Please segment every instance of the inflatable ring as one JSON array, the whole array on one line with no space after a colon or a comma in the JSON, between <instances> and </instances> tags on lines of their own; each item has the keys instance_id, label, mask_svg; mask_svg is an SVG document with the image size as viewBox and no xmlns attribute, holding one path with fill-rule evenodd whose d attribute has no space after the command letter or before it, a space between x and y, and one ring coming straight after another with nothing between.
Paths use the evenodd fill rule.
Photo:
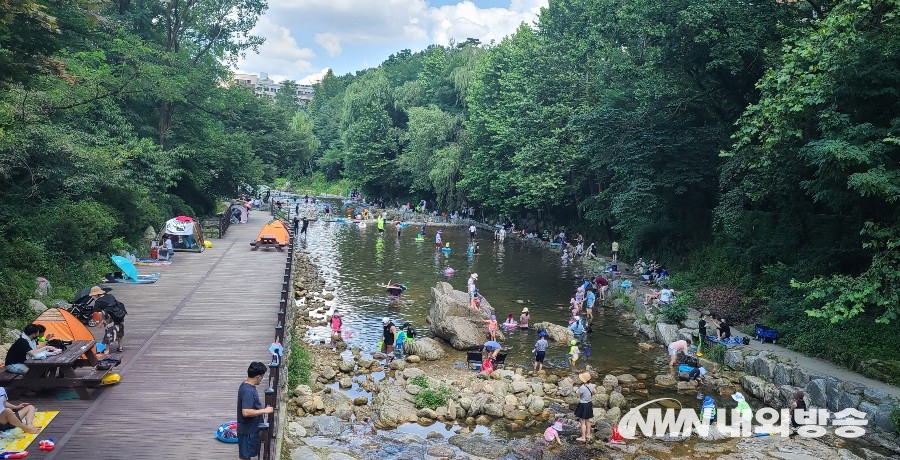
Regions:
<instances>
[{"instance_id":1,"label":"inflatable ring","mask_svg":"<svg viewBox=\"0 0 900 460\"><path fill-rule=\"evenodd\" d=\"M238 443L237 426L237 421L230 421L222 424L217 430L215 434L216 439L223 442L228 443Z\"/></svg>"}]
</instances>

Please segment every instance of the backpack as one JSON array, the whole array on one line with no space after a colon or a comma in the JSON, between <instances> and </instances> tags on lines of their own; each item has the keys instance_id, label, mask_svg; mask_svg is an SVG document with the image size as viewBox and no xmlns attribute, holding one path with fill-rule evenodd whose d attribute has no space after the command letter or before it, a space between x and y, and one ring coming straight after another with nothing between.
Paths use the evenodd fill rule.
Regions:
<instances>
[{"instance_id":1,"label":"backpack","mask_svg":"<svg viewBox=\"0 0 900 460\"><path fill-rule=\"evenodd\" d=\"M127 311L123 303L118 301L114 304L107 307L106 306L106 310L112 318L115 323L122 323L127 315Z\"/></svg>"}]
</instances>

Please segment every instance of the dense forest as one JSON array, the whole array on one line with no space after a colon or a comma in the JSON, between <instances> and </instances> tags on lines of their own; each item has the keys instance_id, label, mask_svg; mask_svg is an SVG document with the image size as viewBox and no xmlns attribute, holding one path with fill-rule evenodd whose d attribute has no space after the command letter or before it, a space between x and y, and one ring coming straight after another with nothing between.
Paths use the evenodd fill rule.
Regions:
<instances>
[{"instance_id":1,"label":"dense forest","mask_svg":"<svg viewBox=\"0 0 900 460\"><path fill-rule=\"evenodd\" d=\"M45 276L54 286L52 298L67 298L76 290L96 282L102 273L110 271L109 253L137 245L148 225L159 231L162 223L176 214L203 216L215 214L218 198L234 197L240 186L307 174L315 143L309 122L291 97L258 100L250 90L223 85L230 80L229 66L241 53L252 52L262 39L249 33L266 6L263 0L171 1L0 0L0 194L0 230L4 236L0 244L0 319L28 318L27 302L35 293L35 276Z\"/></svg>"},{"instance_id":2,"label":"dense forest","mask_svg":"<svg viewBox=\"0 0 900 460\"><path fill-rule=\"evenodd\" d=\"M760 2L664 0L551 0L535 25L524 25L500 43L481 44L477 40L396 53L376 68L346 76L326 75L308 110L318 144L316 170L333 180L343 178L359 185L368 196L404 201L424 199L449 213L463 205L476 206L485 217L506 216L529 228L567 229L604 244L617 240L629 258L657 259L675 271L674 288L688 291L687 300L741 323L763 322L780 330L785 345L839 362L877 378L900 382L900 340L896 321L900 306L900 42L899 1L873 1Z\"/></svg>"},{"instance_id":3,"label":"dense forest","mask_svg":"<svg viewBox=\"0 0 900 460\"><path fill-rule=\"evenodd\" d=\"M218 200L232 196L246 184L316 178L355 184L368 196L392 202L425 199L443 211L473 205L486 217L508 216L523 225L583 233L602 248L615 239L629 258L657 259L675 273L671 284L693 302L739 322L761 321L780 330L783 344L895 383L900 382L900 252L900 0L839 0L742 2L730 0L551 0L535 24L525 24L499 43L463 42L394 54L378 67L342 76L326 74L308 108L300 109L286 91L273 101L227 84L231 65L262 42L250 32L266 8L265 0L114 0L0 0L0 226L0 287L5 293L1 317L25 317L36 275L50 278L61 298L108 270L107 253L138 243L145 228L176 214L211 215Z\"/></svg>"}]
</instances>

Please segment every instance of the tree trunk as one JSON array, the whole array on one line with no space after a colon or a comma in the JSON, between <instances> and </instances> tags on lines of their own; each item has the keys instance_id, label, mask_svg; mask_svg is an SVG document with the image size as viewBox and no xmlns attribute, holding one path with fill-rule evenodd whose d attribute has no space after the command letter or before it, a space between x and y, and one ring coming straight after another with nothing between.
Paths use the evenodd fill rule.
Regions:
<instances>
[{"instance_id":1,"label":"tree trunk","mask_svg":"<svg viewBox=\"0 0 900 460\"><path fill-rule=\"evenodd\" d=\"M167 144L167 133L169 129L171 119L174 109L174 104L169 102L161 102L159 110L159 121L158 126L159 136L158 141L162 150L166 150Z\"/></svg>"}]
</instances>

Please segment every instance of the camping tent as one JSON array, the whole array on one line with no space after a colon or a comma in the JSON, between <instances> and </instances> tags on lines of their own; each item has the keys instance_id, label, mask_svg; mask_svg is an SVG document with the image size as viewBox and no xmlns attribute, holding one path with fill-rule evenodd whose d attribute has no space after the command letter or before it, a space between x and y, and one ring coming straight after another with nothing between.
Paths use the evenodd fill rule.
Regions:
<instances>
[{"instance_id":1,"label":"camping tent","mask_svg":"<svg viewBox=\"0 0 900 460\"><path fill-rule=\"evenodd\" d=\"M255 241L250 243L254 251L260 248L274 248L280 251L290 243L290 233L281 220L276 219L266 224L259 233Z\"/></svg>"},{"instance_id":2,"label":"camping tent","mask_svg":"<svg viewBox=\"0 0 900 460\"><path fill-rule=\"evenodd\" d=\"M32 323L45 326L47 335L52 333L54 339L59 339L64 341L75 340L94 340L92 333L74 316L69 312L60 308L50 308L41 313Z\"/></svg>"},{"instance_id":3,"label":"camping tent","mask_svg":"<svg viewBox=\"0 0 900 460\"><path fill-rule=\"evenodd\" d=\"M226 212L228 216L232 219L232 223L247 223L249 212L247 208L241 203L235 203L230 206Z\"/></svg>"},{"instance_id":4,"label":"camping tent","mask_svg":"<svg viewBox=\"0 0 900 460\"><path fill-rule=\"evenodd\" d=\"M160 245L164 244L165 239L172 238L173 248L176 251L185 251L202 252L205 248L203 234L199 222L190 217L184 216L178 216L165 223L160 240Z\"/></svg>"}]
</instances>

